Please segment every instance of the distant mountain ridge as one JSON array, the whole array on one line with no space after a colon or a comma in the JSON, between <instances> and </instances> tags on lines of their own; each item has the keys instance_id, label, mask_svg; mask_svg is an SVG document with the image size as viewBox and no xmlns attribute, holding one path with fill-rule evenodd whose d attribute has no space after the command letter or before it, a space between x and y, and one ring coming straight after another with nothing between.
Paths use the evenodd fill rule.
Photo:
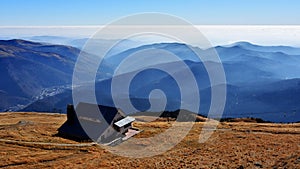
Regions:
<instances>
[{"instance_id":1,"label":"distant mountain ridge","mask_svg":"<svg viewBox=\"0 0 300 169\"><path fill-rule=\"evenodd\" d=\"M17 39L10 40L0 41L0 76L2 80L0 84L1 95L6 95L2 98L9 98L9 99L0 103L0 110L18 110L25 102L30 103L35 98L49 90L48 87L53 89L71 85L74 66L80 51L82 55L88 55L87 53L83 53L78 49L70 46L56 45L43 43L39 43ZM87 71L91 62L87 61L86 63ZM22 100L21 104L16 100ZM51 93L55 93L55 91L51 91Z\"/></svg>"},{"instance_id":2,"label":"distant mountain ridge","mask_svg":"<svg viewBox=\"0 0 300 169\"><path fill-rule=\"evenodd\" d=\"M295 47L285 46L262 46L253 44L249 42L244 41L242 42L237 42L230 45L227 45L227 47L237 46L245 48L253 51L264 52L281 52L290 55L299 55L300 53L300 49Z\"/></svg>"},{"instance_id":3,"label":"distant mountain ridge","mask_svg":"<svg viewBox=\"0 0 300 169\"><path fill-rule=\"evenodd\" d=\"M231 45L214 47L222 61L228 84L218 84L227 86L227 97L224 118L237 117L252 117L275 122L293 122L300 121L300 49L289 47L271 47L254 45L246 42L239 42ZM0 83L0 93L2 100L0 104L0 110L48 111L58 110L64 112L66 104L72 102L71 79L74 65L80 50L69 46L33 42L21 40L12 40L8 41L0 41L0 62L2 66L0 71L5 83ZM110 56L105 59L104 65L105 69L97 74L97 79L103 79L96 82L96 95L99 103L110 106L114 106L111 96L111 75L120 62L130 54L147 49L159 49L168 51L178 56L191 70L199 86L201 99L199 114L207 115L211 98L209 77L203 64L191 49L204 53L210 49L205 50L185 44L175 43L161 43L132 48ZM168 96L167 111L172 111L178 109L181 103L178 88L170 76L150 69L139 74L131 84L130 89L130 99L134 106L141 110L146 110L149 106L148 95L151 90L158 88L162 89ZM186 70L176 62L157 61L157 65L167 68L181 77ZM144 63L138 59L128 67L131 71L125 72L115 78L125 78L138 71ZM206 62L213 68L215 62ZM138 68L134 68L135 64L140 64ZM124 96L120 90L119 97Z\"/></svg>"},{"instance_id":4,"label":"distant mountain ridge","mask_svg":"<svg viewBox=\"0 0 300 169\"><path fill-rule=\"evenodd\" d=\"M84 45L89 39L87 38L64 37L60 36L31 36L33 37L27 36L29 37L24 37L20 38L29 41L45 43L56 44L68 46L72 46L79 49L82 49ZM227 45L221 45L224 47L228 47L237 46L244 47L250 49L254 51L267 52L282 52L291 55L299 55L300 53L300 49L296 47L280 45L274 46L276 45L270 46L265 46L245 41L238 41L240 42L235 42L231 44ZM98 45L107 43L104 41L110 41L112 40L102 39L96 39L97 43ZM140 43L141 45L141 42L135 42L137 43L132 43L130 44L136 47L140 46L142 46L137 44ZM10 37L6 37L7 40ZM128 49L126 46L125 50Z\"/></svg>"}]
</instances>

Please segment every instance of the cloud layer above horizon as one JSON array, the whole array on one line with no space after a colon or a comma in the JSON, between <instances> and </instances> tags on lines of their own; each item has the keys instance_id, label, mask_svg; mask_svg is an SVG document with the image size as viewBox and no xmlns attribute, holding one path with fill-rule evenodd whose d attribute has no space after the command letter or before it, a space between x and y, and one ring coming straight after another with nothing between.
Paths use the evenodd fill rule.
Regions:
<instances>
[{"instance_id":1,"label":"cloud layer above horizon","mask_svg":"<svg viewBox=\"0 0 300 169\"><path fill-rule=\"evenodd\" d=\"M230 25L226 26L222 25L198 25L196 26L211 43L213 46L220 45L225 45L240 41L245 41L260 45L277 45L282 45L300 47L300 41L298 40L300 37L300 26L294 26L290 25L282 26L278 25L274 26L266 25L249 25L251 26L243 25ZM0 29L0 39L19 39L31 37L36 36L55 36L78 39L81 38L89 38L98 31L101 30L102 26L29 26L21 27L23 26L14 27L2 26ZM190 37L191 41L194 42L192 45L198 46L198 41L191 36L187 31L187 36ZM111 35L107 35L107 39L114 39L112 35L116 32L112 32Z\"/></svg>"}]
</instances>

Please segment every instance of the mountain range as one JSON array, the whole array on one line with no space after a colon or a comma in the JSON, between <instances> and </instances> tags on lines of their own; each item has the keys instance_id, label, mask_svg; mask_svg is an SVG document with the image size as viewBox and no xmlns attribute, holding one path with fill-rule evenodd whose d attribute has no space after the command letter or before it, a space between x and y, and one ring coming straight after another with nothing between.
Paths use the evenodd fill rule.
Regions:
<instances>
[{"instance_id":1,"label":"mountain range","mask_svg":"<svg viewBox=\"0 0 300 169\"><path fill-rule=\"evenodd\" d=\"M217 85L225 85L227 89L227 98L223 117L253 117L275 122L296 122L300 120L300 48L285 46L260 46L245 42L238 42L227 46L216 46L215 48L222 62L226 76L226 83ZM64 112L67 104L72 102L72 90L71 86L73 69L79 54L97 57L74 47L63 45L58 45L15 39L0 41L0 52L1 74L0 93L1 97L0 106L0 111L48 111ZM206 52L213 49L202 49L185 44L177 43L159 43L139 46L130 49L124 48L120 49L109 56L102 63L103 69L99 70L96 75L95 89L98 102L103 105L114 106L111 93L111 83L114 71L123 60L129 56L144 50L151 49L165 50L178 56L182 61L167 61L163 58L155 60L156 66L162 67L169 70L175 75L183 80L187 67L182 66L182 62L191 70L199 86L201 99L199 112L195 112L206 116L209 109L211 98L211 86L208 74L203 64L214 67L215 62L211 61L202 62L193 51ZM161 89L165 93L167 100L166 110L172 111L178 109L182 105L188 105L189 103L181 102L179 87L171 76L164 72L153 69L144 70L144 61L138 58L126 67L125 71L113 78L122 79L127 79L132 76L136 75L130 85L129 91L132 104L140 111L146 111L150 106L149 95L153 89ZM87 60L83 71L88 71L94 61ZM122 91L116 91L120 99L126 99ZM155 101L160 102L162 98L157 97ZM189 95L192 97L194 91L190 91ZM86 91L90 87L83 87ZM190 85L187 81L186 88Z\"/></svg>"}]
</instances>

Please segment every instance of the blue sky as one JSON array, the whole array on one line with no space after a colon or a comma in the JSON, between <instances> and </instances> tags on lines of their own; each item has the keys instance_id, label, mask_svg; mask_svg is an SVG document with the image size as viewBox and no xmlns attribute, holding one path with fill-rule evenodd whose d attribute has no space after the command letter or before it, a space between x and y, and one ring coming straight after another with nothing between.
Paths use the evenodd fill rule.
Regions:
<instances>
[{"instance_id":1,"label":"blue sky","mask_svg":"<svg viewBox=\"0 0 300 169\"><path fill-rule=\"evenodd\" d=\"M124 16L136 13L147 12L159 12L171 14L184 18L194 24L201 25L199 24L209 25L213 24L220 25L282 25L300 25L300 0L205 0L154 0L109 0L105 1L95 0L1 0L0 21L0 26L63 26L82 25L102 25L110 22Z\"/></svg>"}]
</instances>

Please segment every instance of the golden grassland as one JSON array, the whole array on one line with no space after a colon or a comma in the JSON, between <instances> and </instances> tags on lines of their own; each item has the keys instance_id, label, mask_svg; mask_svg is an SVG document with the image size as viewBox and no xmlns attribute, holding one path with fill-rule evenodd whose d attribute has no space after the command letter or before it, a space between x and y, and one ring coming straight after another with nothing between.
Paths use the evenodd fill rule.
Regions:
<instances>
[{"instance_id":1,"label":"golden grassland","mask_svg":"<svg viewBox=\"0 0 300 169\"><path fill-rule=\"evenodd\" d=\"M203 126L204 122L197 122L187 136L178 144L170 150L162 154L151 157L137 159L119 156L111 153L100 146L96 145L77 146L78 142L66 139L56 136L57 130L66 120L66 116L58 114L34 113L0 113L0 168L300 168L300 123L290 124L254 123L240 121L234 122L225 122L219 123L218 128L208 140L203 143L199 143L199 135ZM164 131L170 127L172 123L165 120L158 120L150 122L135 122L134 126L144 131L134 137L138 138L145 138L153 136ZM64 144L73 144L70 146L64 146ZM123 143L118 146L122 149ZM184 121L182 125L188 124ZM6 140L16 141L18 142L11 142ZM39 143L49 143L47 144L37 144ZM126 142L130 143L130 139Z\"/></svg>"}]
</instances>

